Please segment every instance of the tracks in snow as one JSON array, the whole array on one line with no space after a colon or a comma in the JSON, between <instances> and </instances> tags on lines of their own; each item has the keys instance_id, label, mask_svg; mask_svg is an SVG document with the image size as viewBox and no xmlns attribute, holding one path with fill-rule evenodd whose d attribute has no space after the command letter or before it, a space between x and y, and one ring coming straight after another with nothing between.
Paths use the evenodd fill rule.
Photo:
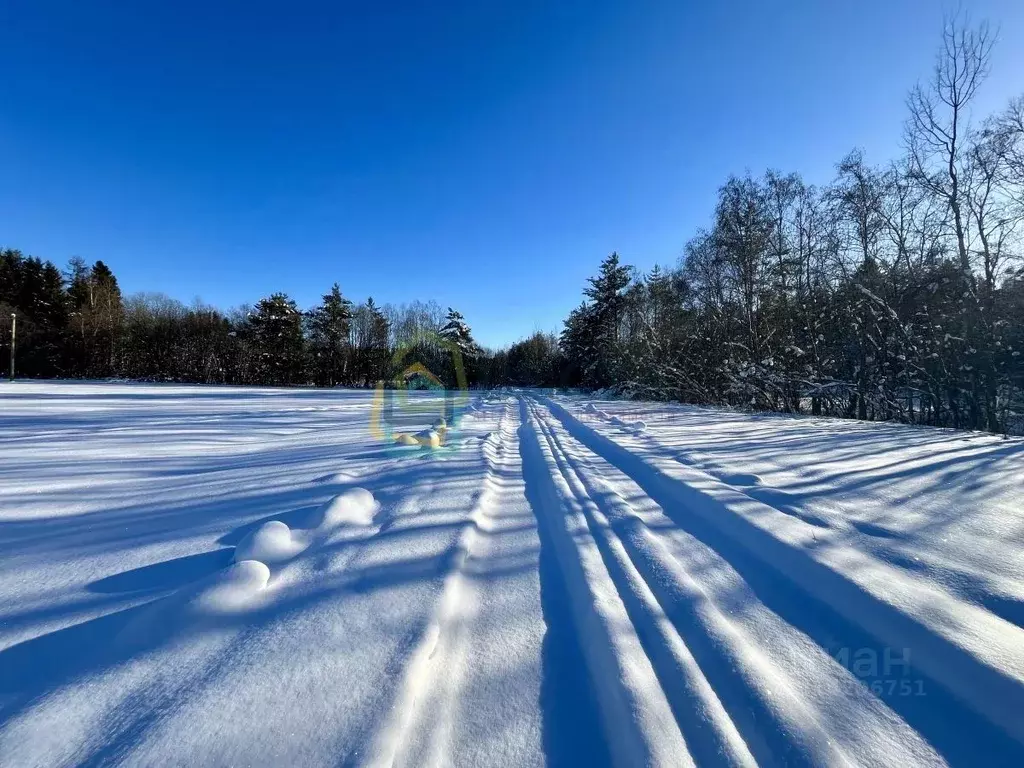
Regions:
<instances>
[{"instance_id":1,"label":"tracks in snow","mask_svg":"<svg viewBox=\"0 0 1024 768\"><path fill-rule=\"evenodd\" d=\"M567 465L557 443L539 417L536 405L523 405L528 414L532 443L523 453L531 456L530 476L550 478L537 513L549 527L561 569L573 600L574 616L583 645L583 651L597 694L612 757L617 764L694 764L673 712L668 690L659 680L659 666L663 676L667 665L682 671L680 695L688 688L697 701L707 705L707 724L712 725L722 714L712 691L668 626L663 613L657 609L655 599L622 550L621 543L601 535L600 529L608 525L575 472ZM664 652L647 657L638 623ZM717 739L727 754L732 746L728 737ZM710 728L709 733L717 737L723 729ZM735 756L748 763L749 756L740 753Z\"/></svg>"},{"instance_id":2,"label":"tracks in snow","mask_svg":"<svg viewBox=\"0 0 1024 768\"><path fill-rule=\"evenodd\" d=\"M878 662L903 659L920 635L891 632L880 641L873 631L889 614L858 622L872 606L827 605L821 583L808 583L789 572L729 525L730 509L710 510L700 491L664 477L637 457L616 454L610 441L570 418L531 401L522 407L531 428L524 449L527 474L545 485L535 511L553 535L563 576L573 596L574 614L615 761L621 764L838 764L871 763L935 764L968 760L980 732L1004 759L1021 755L1020 744L992 725L1008 723L976 709L979 693L965 703L934 683L933 666L898 665L896 674L912 675L925 696L877 695L869 689L874 680L859 680L833 656L864 651ZM1014 697L1013 681L991 675L979 682L977 674L961 683ZM944 659L958 664L958 675L970 661L946 652ZM957 736L951 724L975 733ZM707 521L708 514L721 515L722 521Z\"/></svg>"},{"instance_id":3,"label":"tracks in snow","mask_svg":"<svg viewBox=\"0 0 1024 768\"><path fill-rule=\"evenodd\" d=\"M370 766L415 765L497 765L522 763L525 755L540 755L540 719L535 706L540 694L539 658L544 628L539 613L536 526L524 493L516 443L518 415L511 400L506 401L497 428L480 443L486 471L471 513L454 545L438 601L424 633L408 658L391 711L375 735L363 764ZM501 669L502 690L495 690L490 678Z\"/></svg>"},{"instance_id":4,"label":"tracks in snow","mask_svg":"<svg viewBox=\"0 0 1024 768\"><path fill-rule=\"evenodd\" d=\"M272 564L272 578L252 563L234 568L242 583L204 585L141 611L105 617L6 649L5 671L27 670L5 687L12 706L0 728L0 752L19 764L159 763L174 754L182 761L235 764L452 765L877 765L1024 764L1019 741L1024 640L1017 628L894 577L871 558L795 518L743 478L683 464L632 433L589 428L552 401L506 398L477 409L466 437L444 453L410 452L396 462L385 449L321 480L332 487L364 480L383 504L379 514L335 515L337 504L322 507L323 517L291 530L272 520L236 552ZM238 589L259 588L259 607L184 623L179 608L233 606ZM126 645L138 654L106 657L124 621L148 613ZM176 559L117 579L137 586L185 565ZM216 507L198 530L248 512ZM907 693L870 689L906 682ZM886 669L886 652L896 657L895 681ZM57 673L36 682L52 658ZM321 451L308 458L322 472Z\"/></svg>"},{"instance_id":5,"label":"tracks in snow","mask_svg":"<svg viewBox=\"0 0 1024 768\"><path fill-rule=\"evenodd\" d=\"M616 471L589 457L545 416L541 407L529 405L536 446L535 476L549 476L551 486L544 515L554 529L563 571L575 595L581 634L617 764L843 764L847 759L784 682L763 672L769 665L736 630L685 569L656 530L669 524L656 510L636 510L606 482Z\"/></svg>"}]
</instances>

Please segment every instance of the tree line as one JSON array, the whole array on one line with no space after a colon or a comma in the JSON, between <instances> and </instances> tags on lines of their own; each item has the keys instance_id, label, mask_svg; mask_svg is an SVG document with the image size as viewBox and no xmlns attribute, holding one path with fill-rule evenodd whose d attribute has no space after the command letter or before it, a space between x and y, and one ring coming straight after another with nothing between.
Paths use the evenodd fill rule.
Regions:
<instances>
[{"instance_id":1,"label":"tree line","mask_svg":"<svg viewBox=\"0 0 1024 768\"><path fill-rule=\"evenodd\" d=\"M909 92L904 155L884 166L871 165L857 149L838 162L833 180L818 187L781 170L730 177L720 189L711 222L689 240L678 263L642 274L612 253L589 281L581 304L569 314L560 335L537 333L500 351L481 349L462 315L431 302L378 306L371 298L354 305L335 284L316 307L303 311L281 292L230 313L149 293L124 298L108 266L73 259L66 270L14 250L0 251L0 324L15 310L19 316L19 372L30 377L104 377L209 383L370 387L379 381L402 384L402 374L419 362L442 386L570 386L663 400L1003 431L1020 430L1024 399L1024 271L1021 265L1024 212L1024 95L974 125L968 117L988 70L994 37L986 24L974 27L948 22L931 76Z\"/></svg>"},{"instance_id":2,"label":"tree line","mask_svg":"<svg viewBox=\"0 0 1024 768\"><path fill-rule=\"evenodd\" d=\"M343 295L337 283L324 295L318 305L303 312L289 295L279 292L229 312L200 304L189 306L162 294L146 293L123 297L115 274L101 260L89 266L76 257L63 272L50 262L25 255L11 248L0 250L0 323L9 323L11 313L17 313L17 374L24 377L104 378L218 384L373 386L382 380L392 383L417 362L435 379L422 378L422 384L453 386L479 384L487 372L487 354L477 345L463 316L452 308L445 312L434 302L379 306L371 297L357 305Z\"/></svg>"},{"instance_id":3,"label":"tree line","mask_svg":"<svg viewBox=\"0 0 1024 768\"><path fill-rule=\"evenodd\" d=\"M947 22L931 77L909 92L904 156L884 166L872 166L857 149L838 162L834 180L823 186L808 185L798 174L775 171L729 178L720 189L712 221L686 244L680 264L641 275L611 254L589 284L584 302L569 315L560 339L570 383L643 397L867 419L881 419L997 431L1020 430L1024 401L1024 271L1021 267L1021 223L1024 218L1024 96L973 126L967 118L988 71L993 38L988 25L968 26Z\"/></svg>"},{"instance_id":4,"label":"tree line","mask_svg":"<svg viewBox=\"0 0 1024 768\"><path fill-rule=\"evenodd\" d=\"M190 306L160 293L142 293L125 297L112 270L100 260L91 265L74 257L65 269L13 249L0 249L0 333L9 345L11 313L17 313L17 375L29 378L120 378L143 381L284 386L296 385L370 387L383 380L387 385L462 386L536 385L559 378L558 341L552 334L537 334L500 351L485 350L476 342L465 318L455 309L444 310L435 302L414 301L403 305L378 305L371 297L356 305L335 283L316 306L302 311L286 293L276 293L228 312L198 303ZM414 369L421 372L409 382L405 374Z\"/></svg>"}]
</instances>

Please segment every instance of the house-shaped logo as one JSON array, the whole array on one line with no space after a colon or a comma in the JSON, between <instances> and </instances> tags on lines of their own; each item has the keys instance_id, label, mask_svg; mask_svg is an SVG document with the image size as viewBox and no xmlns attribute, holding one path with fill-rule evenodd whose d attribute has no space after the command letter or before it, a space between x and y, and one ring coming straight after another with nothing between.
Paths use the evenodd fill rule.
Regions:
<instances>
[{"instance_id":1,"label":"house-shaped logo","mask_svg":"<svg viewBox=\"0 0 1024 768\"><path fill-rule=\"evenodd\" d=\"M370 434L389 445L414 443L434 447L445 444L445 437L457 424L460 408L468 404L468 385L462 353L455 343L435 333L427 333L398 349L392 358L392 370L398 372L390 381L380 380L376 388L371 413ZM420 361L405 363L417 350L427 346L450 358L455 387L448 387L443 380ZM423 431L410 435L410 424L427 427ZM429 433L442 424L439 439Z\"/></svg>"}]
</instances>

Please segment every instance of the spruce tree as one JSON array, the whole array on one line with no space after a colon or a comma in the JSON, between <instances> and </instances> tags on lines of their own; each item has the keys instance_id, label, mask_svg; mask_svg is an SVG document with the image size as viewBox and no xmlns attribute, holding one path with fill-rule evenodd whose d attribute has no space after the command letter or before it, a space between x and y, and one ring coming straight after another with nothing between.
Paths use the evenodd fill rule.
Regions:
<instances>
[{"instance_id":1,"label":"spruce tree","mask_svg":"<svg viewBox=\"0 0 1024 768\"><path fill-rule=\"evenodd\" d=\"M475 361L483 355L483 351L472 337L472 333L462 314L449 306L445 322L438 331L438 335L454 349L458 351L458 357L454 354L446 355L444 370L440 372L444 377L448 387L455 387L463 383L468 383L470 379L476 379L476 366ZM459 381L458 367L461 363L463 370L463 380Z\"/></svg>"},{"instance_id":2,"label":"spruce tree","mask_svg":"<svg viewBox=\"0 0 1024 768\"><path fill-rule=\"evenodd\" d=\"M577 386L589 382L589 372L597 357L594 336L596 326L592 305L583 303L572 311L564 323L564 327L560 337L560 345L567 364L562 383L567 386Z\"/></svg>"},{"instance_id":3,"label":"spruce tree","mask_svg":"<svg viewBox=\"0 0 1024 768\"><path fill-rule=\"evenodd\" d=\"M365 303L357 307L352 317L352 334L354 349L354 357L353 372L364 386L371 386L390 377L388 368L390 325L387 318L370 296Z\"/></svg>"},{"instance_id":4,"label":"spruce tree","mask_svg":"<svg viewBox=\"0 0 1024 768\"><path fill-rule=\"evenodd\" d=\"M284 293L276 293L259 301L249 316L245 335L255 354L255 374L259 383L282 385L304 383L305 344L302 329L302 317L294 301Z\"/></svg>"},{"instance_id":5,"label":"spruce tree","mask_svg":"<svg viewBox=\"0 0 1024 768\"><path fill-rule=\"evenodd\" d=\"M92 354L91 371L93 375L110 376L116 374L116 347L119 339L123 316L123 308L121 291L115 276L108 266L101 261L97 261L92 267L89 280L91 289L89 314L93 330L94 347Z\"/></svg>"},{"instance_id":6,"label":"spruce tree","mask_svg":"<svg viewBox=\"0 0 1024 768\"><path fill-rule=\"evenodd\" d=\"M456 347L466 360L477 357L482 351L472 336L471 330L461 313L449 307L445 322L438 331L440 337Z\"/></svg>"},{"instance_id":7,"label":"spruce tree","mask_svg":"<svg viewBox=\"0 0 1024 768\"><path fill-rule=\"evenodd\" d=\"M350 353L350 340L352 313L352 302L342 296L339 285L335 283L329 293L324 295L321 304L307 314L307 323L310 355L314 365L317 383L323 385L332 386L347 382Z\"/></svg>"},{"instance_id":8,"label":"spruce tree","mask_svg":"<svg viewBox=\"0 0 1024 768\"><path fill-rule=\"evenodd\" d=\"M590 287L584 292L593 301L588 316L591 327L590 337L595 358L587 371L590 385L605 388L616 381L620 364L621 350L619 344L619 330L626 303L625 292L631 281L629 266L621 265L618 254L614 252L602 261L599 274L589 279Z\"/></svg>"}]
</instances>

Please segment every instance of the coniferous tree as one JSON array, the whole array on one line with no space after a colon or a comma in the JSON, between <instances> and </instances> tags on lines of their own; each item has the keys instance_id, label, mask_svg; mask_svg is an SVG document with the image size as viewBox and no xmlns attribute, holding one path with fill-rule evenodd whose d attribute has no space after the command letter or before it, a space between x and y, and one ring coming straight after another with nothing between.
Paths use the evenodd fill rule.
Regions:
<instances>
[{"instance_id":1,"label":"coniferous tree","mask_svg":"<svg viewBox=\"0 0 1024 768\"><path fill-rule=\"evenodd\" d=\"M566 362L562 377L563 386L578 386L590 381L590 371L597 358L597 353L594 336L595 325L592 307L584 302L572 311L566 320L560 336L560 346Z\"/></svg>"},{"instance_id":2,"label":"coniferous tree","mask_svg":"<svg viewBox=\"0 0 1024 768\"><path fill-rule=\"evenodd\" d=\"M72 258L66 276L72 334L74 339L71 352L72 368L77 375L100 377L110 376L115 373L116 346L119 339L123 308L121 292L117 281L111 270L102 261L98 261L90 268L80 258Z\"/></svg>"},{"instance_id":3,"label":"coniferous tree","mask_svg":"<svg viewBox=\"0 0 1024 768\"><path fill-rule=\"evenodd\" d=\"M245 336L255 355L255 374L259 383L286 385L305 383L305 367L306 353L302 327L302 317L294 301L284 293L275 293L257 303L248 318Z\"/></svg>"},{"instance_id":4,"label":"coniferous tree","mask_svg":"<svg viewBox=\"0 0 1024 768\"><path fill-rule=\"evenodd\" d=\"M622 363L619 341L620 327L626 305L625 291L631 282L630 267L620 264L618 253L614 252L602 261L598 275L589 280L590 286L584 292L592 301L591 308L587 315L590 326L590 342L592 346L593 358L585 373L585 381L595 386L605 387L615 383Z\"/></svg>"},{"instance_id":5,"label":"coniferous tree","mask_svg":"<svg viewBox=\"0 0 1024 768\"><path fill-rule=\"evenodd\" d=\"M34 376L57 376L63 374L63 337L67 323L67 302L60 273L52 263L25 256L19 251L11 249L0 250L0 315L7 330L9 316L14 312L18 315L20 343L19 370Z\"/></svg>"},{"instance_id":6,"label":"coniferous tree","mask_svg":"<svg viewBox=\"0 0 1024 768\"><path fill-rule=\"evenodd\" d=\"M391 378L389 359L390 354L389 345L390 325L386 316L370 296L365 303L357 307L352 317L352 342L355 358L354 369L357 383L368 387Z\"/></svg>"},{"instance_id":7,"label":"coniferous tree","mask_svg":"<svg viewBox=\"0 0 1024 768\"><path fill-rule=\"evenodd\" d=\"M470 359L479 355L482 351L473 338L472 333L462 314L449 307L445 321L438 332L439 336L457 348L465 358Z\"/></svg>"},{"instance_id":8,"label":"coniferous tree","mask_svg":"<svg viewBox=\"0 0 1024 768\"><path fill-rule=\"evenodd\" d=\"M335 283L329 293L324 295L321 304L308 313L307 322L309 350L316 381L319 385L334 386L348 381L350 356L350 342L352 311L352 302L342 296L339 285Z\"/></svg>"},{"instance_id":9,"label":"coniferous tree","mask_svg":"<svg viewBox=\"0 0 1024 768\"><path fill-rule=\"evenodd\" d=\"M91 322L94 329L93 371L99 376L110 376L116 374L115 361L116 346L123 312L122 296L117 280L108 266L101 261L96 261L90 272L91 304L89 309Z\"/></svg>"},{"instance_id":10,"label":"coniferous tree","mask_svg":"<svg viewBox=\"0 0 1024 768\"><path fill-rule=\"evenodd\" d=\"M447 386L452 387L460 385L458 367L462 366L462 378L466 383L476 378L478 369L477 360L483 355L483 351L473 338L471 330L462 314L449 307L445 322L438 331L438 335L450 345L451 349L444 354L441 372Z\"/></svg>"}]
</instances>

